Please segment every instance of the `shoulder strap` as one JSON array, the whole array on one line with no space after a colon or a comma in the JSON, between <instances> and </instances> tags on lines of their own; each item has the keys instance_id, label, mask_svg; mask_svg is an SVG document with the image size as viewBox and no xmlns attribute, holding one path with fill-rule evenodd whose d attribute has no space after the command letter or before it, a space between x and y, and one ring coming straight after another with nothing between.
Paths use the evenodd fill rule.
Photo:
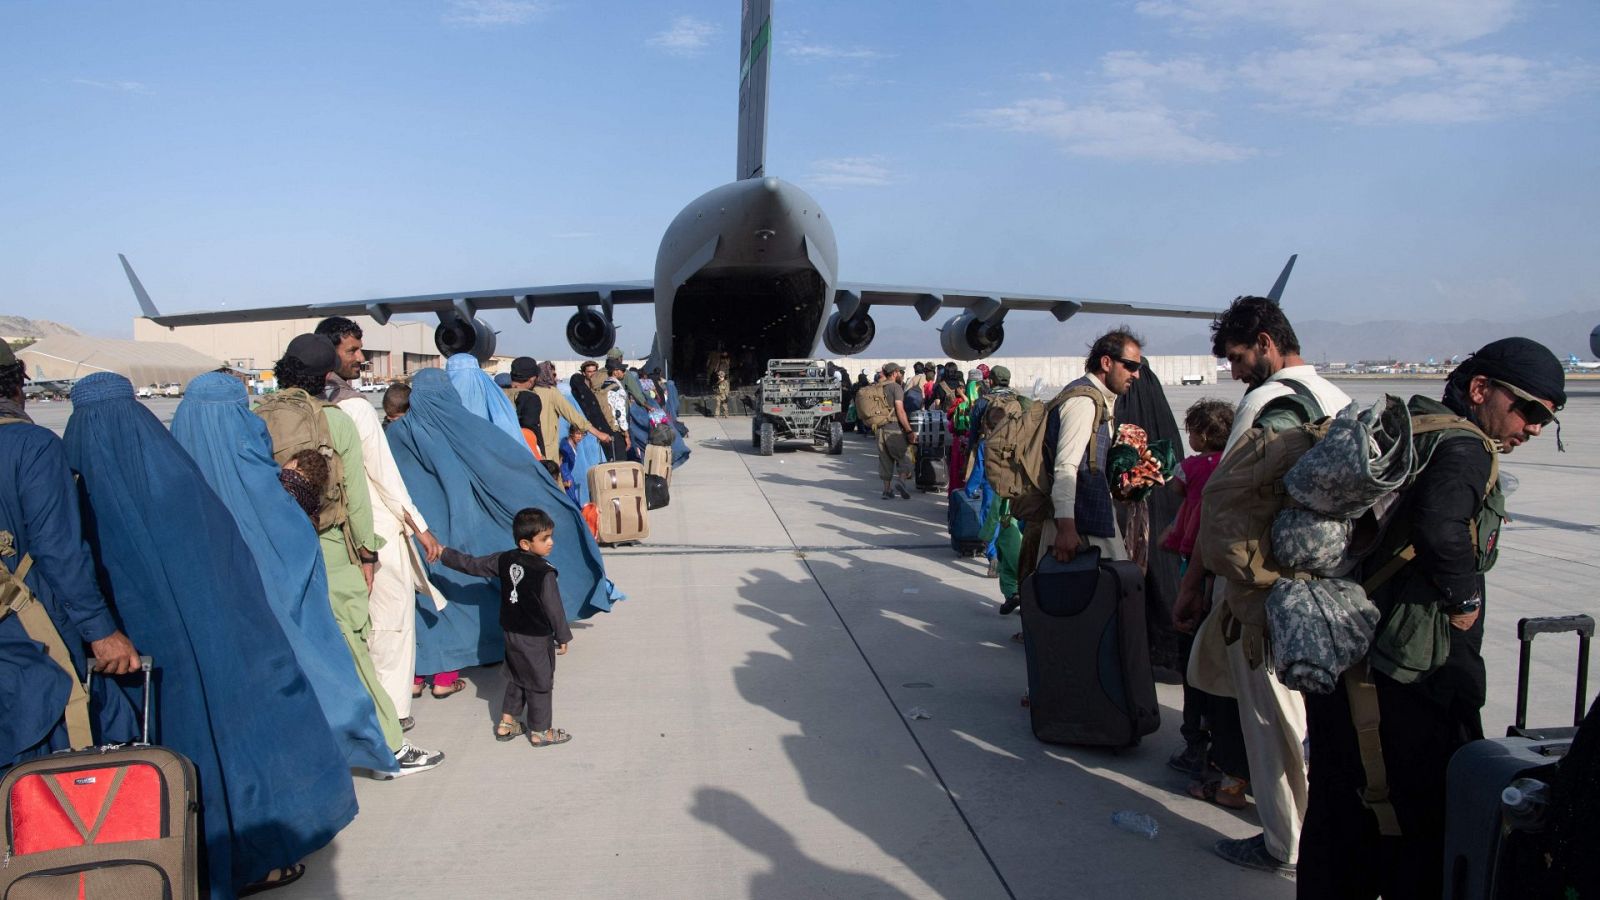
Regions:
<instances>
[{"instance_id":1,"label":"shoulder strap","mask_svg":"<svg viewBox=\"0 0 1600 900\"><path fill-rule=\"evenodd\" d=\"M1067 400L1077 397L1087 397L1094 401L1096 406L1096 428L1110 420L1110 408L1104 394L1092 385L1085 384L1065 388L1049 403L1052 411L1063 405Z\"/></svg>"},{"instance_id":2,"label":"shoulder strap","mask_svg":"<svg viewBox=\"0 0 1600 900\"><path fill-rule=\"evenodd\" d=\"M1447 432L1458 432L1460 437L1472 436L1481 442L1490 455L1491 461L1491 471L1484 492L1485 497L1492 491L1498 481L1499 469L1499 446L1480 428L1468 419L1450 414L1425 414L1412 417L1412 432L1413 436L1431 433L1441 433L1441 440L1446 439L1450 436ZM1418 469L1426 465L1427 459L1419 464Z\"/></svg>"},{"instance_id":3,"label":"shoulder strap","mask_svg":"<svg viewBox=\"0 0 1600 900\"><path fill-rule=\"evenodd\" d=\"M5 425L23 423L27 423L29 420L18 417L0 417L0 425Z\"/></svg>"},{"instance_id":4,"label":"shoulder strap","mask_svg":"<svg viewBox=\"0 0 1600 900\"><path fill-rule=\"evenodd\" d=\"M1396 812L1391 801L1379 730L1381 718L1375 686L1371 679L1366 659L1362 659L1344 673L1343 679L1349 702L1353 724L1356 730L1362 765L1365 772L1365 783L1358 793L1362 804L1373 812L1383 836L1400 836L1401 830Z\"/></svg>"},{"instance_id":5,"label":"shoulder strap","mask_svg":"<svg viewBox=\"0 0 1600 900\"><path fill-rule=\"evenodd\" d=\"M1260 421L1268 412L1278 410L1291 410L1295 412L1302 425L1316 420L1327 414L1315 394L1304 383L1288 378L1267 382L1291 388L1292 394L1271 398L1257 412L1253 425Z\"/></svg>"},{"instance_id":6,"label":"shoulder strap","mask_svg":"<svg viewBox=\"0 0 1600 900\"><path fill-rule=\"evenodd\" d=\"M32 556L25 554L14 572L0 566L0 614L0 621L14 612L29 638L43 645L48 655L69 677L70 689L65 711L69 742L74 750L92 747L93 740L88 711L88 697L61 636L47 610L38 602L24 581L32 566Z\"/></svg>"}]
</instances>

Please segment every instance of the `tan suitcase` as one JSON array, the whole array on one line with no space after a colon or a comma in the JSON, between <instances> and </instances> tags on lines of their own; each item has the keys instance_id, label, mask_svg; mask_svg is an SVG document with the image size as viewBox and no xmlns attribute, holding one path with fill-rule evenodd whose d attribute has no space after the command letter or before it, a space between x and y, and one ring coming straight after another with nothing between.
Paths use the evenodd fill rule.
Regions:
<instances>
[{"instance_id":1,"label":"tan suitcase","mask_svg":"<svg viewBox=\"0 0 1600 900\"><path fill-rule=\"evenodd\" d=\"M637 462L599 464L590 468L588 475L588 484L591 500L596 506L599 517L599 541L605 545L645 540L649 535L648 513L645 489L645 468Z\"/></svg>"},{"instance_id":2,"label":"tan suitcase","mask_svg":"<svg viewBox=\"0 0 1600 900\"><path fill-rule=\"evenodd\" d=\"M657 475L661 477L670 485L672 470L672 458L673 448L668 446L649 445L646 449L645 456L645 472L649 475Z\"/></svg>"}]
</instances>

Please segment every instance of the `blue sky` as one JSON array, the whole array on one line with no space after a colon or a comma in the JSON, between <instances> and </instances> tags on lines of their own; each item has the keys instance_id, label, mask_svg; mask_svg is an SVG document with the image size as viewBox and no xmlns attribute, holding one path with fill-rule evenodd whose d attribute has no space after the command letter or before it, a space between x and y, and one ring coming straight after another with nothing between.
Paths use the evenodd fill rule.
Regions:
<instances>
[{"instance_id":1,"label":"blue sky","mask_svg":"<svg viewBox=\"0 0 1600 900\"><path fill-rule=\"evenodd\" d=\"M775 0L767 170L810 190L834 220L844 280L993 288L1208 306L1266 288L1290 252L1302 254L1287 300L1304 316L1340 321L1475 316L1504 320L1600 306L1600 58L1600 6L1588 0L1128 0L1116 3ZM0 5L0 97L8 139L0 142L0 312L54 319L99 333L127 335L135 308L114 254L126 252L165 311L649 277L663 228L685 203L733 176L739 5L734 0L648 4L496 0L289 3L10 1ZM554 315L532 334L502 335L502 347L566 356Z\"/></svg>"}]
</instances>

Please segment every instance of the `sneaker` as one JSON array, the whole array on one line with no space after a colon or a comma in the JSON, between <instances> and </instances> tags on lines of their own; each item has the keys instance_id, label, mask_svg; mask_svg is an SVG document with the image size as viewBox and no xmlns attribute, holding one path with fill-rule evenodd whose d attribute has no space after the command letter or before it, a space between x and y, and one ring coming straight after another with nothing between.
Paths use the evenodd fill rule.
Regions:
<instances>
[{"instance_id":1,"label":"sneaker","mask_svg":"<svg viewBox=\"0 0 1600 900\"><path fill-rule=\"evenodd\" d=\"M1218 841L1214 846L1214 852L1225 860L1245 868L1273 873L1294 874L1296 865L1280 861L1266 850L1264 834L1260 834L1250 838Z\"/></svg>"},{"instance_id":2,"label":"sneaker","mask_svg":"<svg viewBox=\"0 0 1600 900\"><path fill-rule=\"evenodd\" d=\"M1205 747L1200 744L1187 744L1182 748L1175 752L1169 757L1167 764L1170 768L1193 777L1199 778L1205 770L1207 758Z\"/></svg>"},{"instance_id":3,"label":"sneaker","mask_svg":"<svg viewBox=\"0 0 1600 900\"><path fill-rule=\"evenodd\" d=\"M911 499L911 495L904 486L896 485L894 488L894 492L899 498L908 500Z\"/></svg>"},{"instance_id":4,"label":"sneaker","mask_svg":"<svg viewBox=\"0 0 1600 900\"><path fill-rule=\"evenodd\" d=\"M1019 608L1020 604L1020 594L1014 594L1005 598L999 610L999 614L1003 616L1011 614Z\"/></svg>"},{"instance_id":5,"label":"sneaker","mask_svg":"<svg viewBox=\"0 0 1600 900\"><path fill-rule=\"evenodd\" d=\"M415 723L414 717L409 716L398 719L398 721L403 733L408 732L414 727Z\"/></svg>"},{"instance_id":6,"label":"sneaker","mask_svg":"<svg viewBox=\"0 0 1600 900\"><path fill-rule=\"evenodd\" d=\"M412 745L409 741L404 741L400 750L395 755L399 770L393 773L381 773L382 777L387 780L426 771L439 765L444 759L443 752L430 752Z\"/></svg>"},{"instance_id":7,"label":"sneaker","mask_svg":"<svg viewBox=\"0 0 1600 900\"><path fill-rule=\"evenodd\" d=\"M892 491L885 490L882 494L881 499L893 499L895 495Z\"/></svg>"}]
</instances>

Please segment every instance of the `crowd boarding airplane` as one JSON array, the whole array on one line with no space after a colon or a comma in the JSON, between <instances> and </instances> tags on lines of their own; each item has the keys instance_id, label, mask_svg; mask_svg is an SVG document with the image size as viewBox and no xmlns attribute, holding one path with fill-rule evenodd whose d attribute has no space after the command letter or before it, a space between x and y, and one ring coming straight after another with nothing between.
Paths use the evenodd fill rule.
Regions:
<instances>
[{"instance_id":1,"label":"crowd boarding airplane","mask_svg":"<svg viewBox=\"0 0 1600 900\"><path fill-rule=\"evenodd\" d=\"M540 307L575 308L564 329L569 344L580 357L599 357L616 344L612 312L616 304L655 303L656 332L651 363L682 379L698 374L713 352L728 352L736 365L735 383L750 383L768 358L809 358L820 340L832 355L861 354L875 337L873 306L910 306L926 322L945 309L956 311L939 330L945 356L962 361L984 358L998 351L1005 337L1005 318L1011 311L1046 312L1061 322L1079 313L1212 319L1216 310L1057 296L841 282L833 227L815 200L799 188L764 171L768 66L772 50L771 0L743 0L736 180L708 192L686 206L668 226L658 250L653 281L570 284L179 314L160 314L125 258L118 255L145 317L169 327L343 315L366 315L383 325L396 313L432 313L439 318L434 341L444 356L467 352L484 361L495 352L496 333L477 316L482 310L515 309L526 323ZM1269 296L1278 299L1295 260L1292 256Z\"/></svg>"}]
</instances>

